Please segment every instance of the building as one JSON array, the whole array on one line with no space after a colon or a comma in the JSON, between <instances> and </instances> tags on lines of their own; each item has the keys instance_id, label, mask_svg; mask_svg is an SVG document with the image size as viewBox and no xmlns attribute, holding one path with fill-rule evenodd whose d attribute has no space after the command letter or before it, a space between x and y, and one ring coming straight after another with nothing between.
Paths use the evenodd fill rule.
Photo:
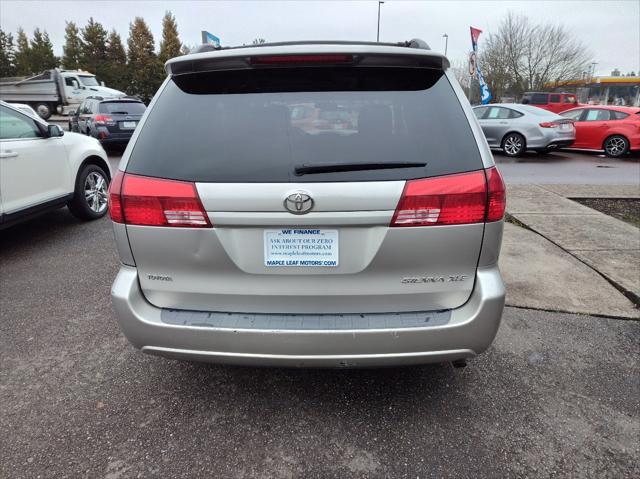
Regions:
<instances>
[{"instance_id":1,"label":"building","mask_svg":"<svg viewBox=\"0 0 640 479\"><path fill-rule=\"evenodd\" d=\"M571 92L576 94L580 103L608 105L640 106L640 76L600 76L564 82L555 88L555 91Z\"/></svg>"}]
</instances>

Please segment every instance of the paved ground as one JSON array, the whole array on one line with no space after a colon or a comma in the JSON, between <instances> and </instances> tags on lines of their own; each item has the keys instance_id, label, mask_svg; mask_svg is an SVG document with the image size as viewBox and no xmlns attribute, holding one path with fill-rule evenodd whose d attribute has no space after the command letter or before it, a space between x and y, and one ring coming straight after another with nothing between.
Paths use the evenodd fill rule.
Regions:
<instances>
[{"instance_id":1,"label":"paved ground","mask_svg":"<svg viewBox=\"0 0 640 479\"><path fill-rule=\"evenodd\" d=\"M507 183L514 184L571 184L590 185L594 184L609 185L637 185L640 181L640 154L636 153L627 157L623 160L613 160L599 153L563 151L544 155L540 155L536 153L526 153L522 158L511 159L498 152L494 152L494 157Z\"/></svg>"},{"instance_id":2,"label":"paved ground","mask_svg":"<svg viewBox=\"0 0 640 479\"><path fill-rule=\"evenodd\" d=\"M506 224L500 259L500 268L507 287L507 305L547 310L637 319L640 318L640 310L624 295L591 267L533 231L511 224ZM636 267L635 272L640 276L640 272ZM626 269L630 270L632 266L628 265Z\"/></svg>"},{"instance_id":3,"label":"paved ground","mask_svg":"<svg viewBox=\"0 0 640 479\"><path fill-rule=\"evenodd\" d=\"M640 230L632 225L566 198L541 186L535 185L509 185L507 200L507 212L515 219L594 269L605 277L637 302L640 297ZM610 186L611 191L617 191L618 187ZM626 188L616 195L622 197ZM590 287L586 283L585 290Z\"/></svg>"},{"instance_id":4,"label":"paved ground","mask_svg":"<svg viewBox=\"0 0 640 479\"><path fill-rule=\"evenodd\" d=\"M118 265L108 220L80 224L62 209L0 234L0 476L9 478L239 477L639 477L640 427L640 322L507 308L495 345L463 371L441 366L404 369L314 371L228 368L175 362L136 353L119 333L107 295Z\"/></svg>"}]
</instances>

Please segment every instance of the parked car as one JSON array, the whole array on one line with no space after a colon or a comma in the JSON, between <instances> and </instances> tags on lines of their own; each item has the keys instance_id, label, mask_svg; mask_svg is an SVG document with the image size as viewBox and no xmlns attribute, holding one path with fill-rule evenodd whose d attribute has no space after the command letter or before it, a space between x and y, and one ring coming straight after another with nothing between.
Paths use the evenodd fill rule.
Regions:
<instances>
[{"instance_id":1,"label":"parked car","mask_svg":"<svg viewBox=\"0 0 640 479\"><path fill-rule=\"evenodd\" d=\"M0 228L5 228L42 212L67 205L75 216L84 220L98 219L107 213L108 186L112 176L106 153L97 141L74 133L65 133L56 125L48 124L39 118L24 113L10 104L0 101Z\"/></svg>"},{"instance_id":2,"label":"parked car","mask_svg":"<svg viewBox=\"0 0 640 479\"><path fill-rule=\"evenodd\" d=\"M127 144L146 109L144 103L139 99L131 97L108 98L95 96L87 98L69 119L69 130L82 133L97 138L102 145Z\"/></svg>"},{"instance_id":3,"label":"parked car","mask_svg":"<svg viewBox=\"0 0 640 479\"><path fill-rule=\"evenodd\" d=\"M203 46L198 53L171 59L166 67L169 74L122 159L110 192L111 216L122 265L112 287L112 298L119 324L130 342L147 353L174 358L239 364L344 367L455 361L457 365L487 349L498 330L506 294L498 267L506 189L469 104L446 59L417 40L400 44L304 42L216 50ZM314 126L293 122L293 113L302 106L342 112L333 128L319 133Z\"/></svg>"},{"instance_id":4,"label":"parked car","mask_svg":"<svg viewBox=\"0 0 640 479\"><path fill-rule=\"evenodd\" d=\"M640 108L634 107L612 106L600 106L588 107L584 106L563 112L563 117L573 120L576 128L576 140L571 148L603 151L609 157L618 158L624 156L630 151L640 151Z\"/></svg>"},{"instance_id":5,"label":"parked car","mask_svg":"<svg viewBox=\"0 0 640 479\"><path fill-rule=\"evenodd\" d=\"M576 134L572 121L554 113L528 105L516 104L494 104L474 107L474 112L479 121L480 125L491 148L503 150L505 155L513 157L521 156L526 150L533 150L543 154L555 149L569 146L573 144Z\"/></svg>"},{"instance_id":6,"label":"parked car","mask_svg":"<svg viewBox=\"0 0 640 479\"><path fill-rule=\"evenodd\" d=\"M576 95L571 93L537 92L528 92L523 95L521 102L523 104L529 104L552 112L559 113L568 109L573 108L579 105Z\"/></svg>"}]
</instances>

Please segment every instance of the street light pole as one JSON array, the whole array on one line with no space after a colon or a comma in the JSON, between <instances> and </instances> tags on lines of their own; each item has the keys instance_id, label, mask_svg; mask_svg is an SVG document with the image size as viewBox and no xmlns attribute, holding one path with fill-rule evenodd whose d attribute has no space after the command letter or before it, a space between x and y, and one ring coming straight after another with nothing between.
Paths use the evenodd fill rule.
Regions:
<instances>
[{"instance_id":1,"label":"street light pole","mask_svg":"<svg viewBox=\"0 0 640 479\"><path fill-rule=\"evenodd\" d=\"M445 57L447 55L448 41L448 34L446 33L441 36L444 38L445 38L445 49L444 53Z\"/></svg>"},{"instance_id":2,"label":"street light pole","mask_svg":"<svg viewBox=\"0 0 640 479\"><path fill-rule=\"evenodd\" d=\"M377 42L379 42L380 32L380 6L385 2L383 1L378 1L378 11L377 30Z\"/></svg>"}]
</instances>

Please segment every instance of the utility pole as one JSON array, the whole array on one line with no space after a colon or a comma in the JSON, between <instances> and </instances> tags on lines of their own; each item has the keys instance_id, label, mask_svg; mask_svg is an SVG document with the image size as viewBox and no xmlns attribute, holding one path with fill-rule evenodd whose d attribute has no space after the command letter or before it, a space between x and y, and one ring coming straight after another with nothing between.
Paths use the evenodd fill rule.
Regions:
<instances>
[{"instance_id":1,"label":"utility pole","mask_svg":"<svg viewBox=\"0 0 640 479\"><path fill-rule=\"evenodd\" d=\"M380 34L380 8L382 3L383 5L384 1L378 1L378 11L377 30L377 42L379 42Z\"/></svg>"},{"instance_id":2,"label":"utility pole","mask_svg":"<svg viewBox=\"0 0 640 479\"><path fill-rule=\"evenodd\" d=\"M447 55L448 41L448 34L446 33L441 36L444 38L445 38L445 49L444 53L445 57Z\"/></svg>"}]
</instances>

